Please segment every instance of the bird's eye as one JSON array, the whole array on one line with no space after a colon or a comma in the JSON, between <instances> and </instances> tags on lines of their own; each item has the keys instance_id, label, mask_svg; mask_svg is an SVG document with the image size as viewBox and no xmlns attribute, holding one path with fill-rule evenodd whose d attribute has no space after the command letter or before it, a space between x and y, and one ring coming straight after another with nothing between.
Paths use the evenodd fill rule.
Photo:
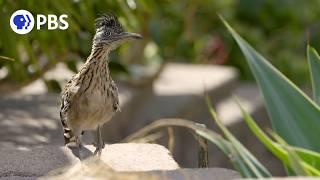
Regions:
<instances>
[{"instance_id":1,"label":"bird's eye","mask_svg":"<svg viewBox=\"0 0 320 180\"><path fill-rule=\"evenodd\" d=\"M108 30L106 33L105 31L105 36L110 36L111 34L110 30L109 32Z\"/></svg>"}]
</instances>

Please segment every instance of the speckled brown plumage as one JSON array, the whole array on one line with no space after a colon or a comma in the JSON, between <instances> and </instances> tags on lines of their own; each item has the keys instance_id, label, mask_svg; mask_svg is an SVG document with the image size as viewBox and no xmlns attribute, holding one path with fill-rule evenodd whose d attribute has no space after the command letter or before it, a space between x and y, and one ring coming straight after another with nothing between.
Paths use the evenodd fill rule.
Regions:
<instances>
[{"instance_id":1,"label":"speckled brown plumage","mask_svg":"<svg viewBox=\"0 0 320 180\"><path fill-rule=\"evenodd\" d=\"M114 16L103 16L98 18L96 24L96 33L93 39L92 52L80 69L78 73L73 76L66 84L61 95L61 103L60 116L64 131L65 144L74 141L81 147L81 140L80 138L83 131L97 129L98 135L96 152L101 153L101 150L104 146L101 136L101 126L110 120L116 112L120 110L119 106L118 89L111 77L108 64L108 56L111 51L127 40L141 38L141 36L137 34L124 32L122 26Z\"/></svg>"}]
</instances>

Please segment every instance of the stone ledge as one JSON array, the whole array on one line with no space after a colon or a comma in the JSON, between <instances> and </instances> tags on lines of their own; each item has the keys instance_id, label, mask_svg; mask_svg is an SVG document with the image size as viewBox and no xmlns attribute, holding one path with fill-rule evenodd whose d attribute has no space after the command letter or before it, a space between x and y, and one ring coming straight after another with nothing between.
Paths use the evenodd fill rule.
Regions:
<instances>
[{"instance_id":1,"label":"stone ledge","mask_svg":"<svg viewBox=\"0 0 320 180\"><path fill-rule=\"evenodd\" d=\"M101 160L109 166L114 170L119 171L141 171L164 170L171 170L178 169L179 166L172 157L169 151L165 147L158 144L142 144L129 143L125 144L115 144L107 146L104 150L104 155L101 156ZM91 146L88 146L92 153L96 147Z\"/></svg>"},{"instance_id":2,"label":"stone ledge","mask_svg":"<svg viewBox=\"0 0 320 180\"><path fill-rule=\"evenodd\" d=\"M90 179L99 179L103 180L108 179L121 180L125 179L136 180L163 180L161 179L170 180L191 180L195 179L200 180L227 180L240 179L241 175L237 172L232 170L220 168L212 168L190 169L184 169L157 171L135 172L118 172L112 171L102 164L97 161L93 160L93 161L83 166L73 167L59 174L52 174L42 179L49 180L62 180L69 179L67 180Z\"/></svg>"},{"instance_id":3,"label":"stone ledge","mask_svg":"<svg viewBox=\"0 0 320 180\"><path fill-rule=\"evenodd\" d=\"M28 148L4 148L0 149L0 180L32 180L48 174L50 172L49 176L43 177L45 179L52 179L56 180L63 179L77 179L81 178L108 179L144 179L166 179L170 180L191 179L207 180L216 179L231 179L240 178L240 174L235 171L226 169L218 168L190 169L180 169L178 165L171 156L169 151L163 146L156 144L140 144L129 143L125 144L117 144L107 145L99 159L94 158L87 160L80 164L79 155L79 150L75 147L47 146ZM86 146L80 153L83 159L91 156L95 148L92 146Z\"/></svg>"},{"instance_id":4,"label":"stone ledge","mask_svg":"<svg viewBox=\"0 0 320 180\"><path fill-rule=\"evenodd\" d=\"M80 160L76 157L79 153L77 148L73 148L54 146L47 145L49 146L36 147L31 149L27 148L12 149L14 148L4 148L0 149L0 177L8 177L12 176L27 177L33 177L45 175L50 171L55 169L80 162ZM170 170L179 169L178 165L171 156L169 151L163 146L155 144L137 144L129 143L127 144L117 144L107 145L102 154L101 159L104 163L116 171L140 171L163 170ZM87 146L80 152L82 159L90 156L95 148L92 146Z\"/></svg>"}]
</instances>

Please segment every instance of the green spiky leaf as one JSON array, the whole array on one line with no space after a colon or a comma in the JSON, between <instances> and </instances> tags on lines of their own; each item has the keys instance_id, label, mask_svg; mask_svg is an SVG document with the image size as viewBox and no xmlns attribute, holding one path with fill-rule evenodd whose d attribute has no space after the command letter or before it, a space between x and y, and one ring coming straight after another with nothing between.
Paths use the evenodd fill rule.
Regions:
<instances>
[{"instance_id":1,"label":"green spiky leaf","mask_svg":"<svg viewBox=\"0 0 320 180\"><path fill-rule=\"evenodd\" d=\"M258 126L252 118L244 109L238 100L238 104L241 110L244 119L250 129L261 142L279 159L282 161L285 166L290 172L294 169L297 170L298 165L297 165L295 164L297 159L298 158L296 156L304 162L300 164L310 175L320 176L320 153L300 148L293 147L289 146L285 147L282 145L271 140ZM294 159L291 158L293 157Z\"/></svg>"},{"instance_id":2,"label":"green spiky leaf","mask_svg":"<svg viewBox=\"0 0 320 180\"><path fill-rule=\"evenodd\" d=\"M314 99L319 106L320 102L320 58L316 50L313 48L309 46L308 45L307 52L308 60L310 69L311 79L312 84L313 94Z\"/></svg>"},{"instance_id":3,"label":"green spiky leaf","mask_svg":"<svg viewBox=\"0 0 320 180\"><path fill-rule=\"evenodd\" d=\"M254 49L241 37L238 34L227 22L222 19L222 20L240 47L253 74L264 97L266 107L274 129L282 138L291 145L301 147L320 152L320 143L319 139L320 135L320 108L311 100L295 85L280 72L275 68L261 55Z\"/></svg>"}]
</instances>

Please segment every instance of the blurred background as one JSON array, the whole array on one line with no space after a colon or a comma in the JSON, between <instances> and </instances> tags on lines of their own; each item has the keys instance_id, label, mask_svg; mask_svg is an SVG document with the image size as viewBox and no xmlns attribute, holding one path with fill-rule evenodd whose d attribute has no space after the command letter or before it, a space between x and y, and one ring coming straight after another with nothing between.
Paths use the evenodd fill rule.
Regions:
<instances>
[{"instance_id":1,"label":"blurred background","mask_svg":"<svg viewBox=\"0 0 320 180\"><path fill-rule=\"evenodd\" d=\"M112 54L110 66L113 76L120 85L121 94L124 111L105 130L105 135L109 142L116 142L155 119L165 117L182 117L206 124L213 123L202 116L206 111L206 107L201 100L194 100L194 93L201 97L204 89L203 84L197 83L197 76L210 76L208 89L215 100L223 102L221 106L222 117L229 118L234 110L227 97L231 94L237 94L248 100L248 104L262 109L251 112L263 120L267 118L259 93L254 88L252 76L241 52L219 19L218 14L222 15L245 39L270 60L272 64L298 85L306 88L310 86L306 56L306 45L310 42L316 49L320 48L319 33L320 29L319 16L320 1L316 0L206 0L164 1L134 0L90 0L18 1L0 0L0 92L2 97L0 123L4 128L2 141L9 144L36 145L55 142L57 138L49 133L49 128L53 132L60 131L58 123L58 95L39 96L33 92L31 97L26 93L17 98L10 99L8 95L28 87L37 92L40 87L36 82L41 82L42 93L59 93L65 82L80 66L90 53L95 20L100 14L111 13L116 15L127 30L139 33L144 37L142 41L129 43L119 48ZM26 35L18 35L10 29L9 20L12 13L19 9L25 9L34 14L67 14L69 26L68 30L34 30ZM194 158L190 158L196 149L185 151L197 144L179 144L179 135L177 135L176 147L173 151L179 162L187 167L194 167ZM250 134L246 134L247 129L238 121L229 126L246 144L255 144L250 139ZM21 117L30 118L30 132L35 133L31 140L25 137L27 120L21 124ZM222 155L213 154L212 166L228 166L223 158L217 157ZM268 161L270 156L266 150L257 147L252 150L261 153L259 157ZM182 92L178 90L171 96L170 91L175 91L178 87L168 88L171 83L183 88ZM278 170L270 159L270 165L276 173L281 174L283 170ZM17 138L5 137L9 133L17 134ZM42 126L31 120L41 118ZM268 122L262 121L263 126L268 127ZM236 92L230 92L235 87L239 87ZM260 105L254 104L256 96ZM177 110L180 102L183 110ZM25 107L25 112L16 113ZM190 81L181 77L191 77ZM192 110L197 113L186 114ZM49 120L55 119L56 125ZM182 131L180 137L186 137Z\"/></svg>"},{"instance_id":2,"label":"blurred background","mask_svg":"<svg viewBox=\"0 0 320 180\"><path fill-rule=\"evenodd\" d=\"M238 31L246 39L271 60L273 64L295 82L301 85L308 83L306 70L305 49L308 39L313 46L319 47L319 25L318 18L320 13L317 9L320 3L316 0L305 1L301 0L226 0L222 1L212 0L198 1L194 0L180 1L172 1L168 0L157 2L128 0L106 1L99 0L91 1L76 0L72 1L12 1L0 0L1 14L0 54L16 60L16 63L1 61L0 85L1 89L15 89L36 79L59 62L66 64L70 70L76 71L76 64L85 60L90 51L92 38L94 34L94 21L99 14L110 13L116 14L127 29L141 33L144 37L143 41L121 47L113 56L114 72L127 72L126 78L137 75L131 66L137 64L147 66L155 66L170 61L177 61L198 64L209 64L230 65L239 69L241 73L241 79L250 80L251 76L240 52L218 18L217 14L223 15ZM69 29L65 31L58 30L52 31L33 31L26 36L18 35L11 30L7 20L16 9L26 9L35 14L68 14Z\"/></svg>"}]
</instances>

